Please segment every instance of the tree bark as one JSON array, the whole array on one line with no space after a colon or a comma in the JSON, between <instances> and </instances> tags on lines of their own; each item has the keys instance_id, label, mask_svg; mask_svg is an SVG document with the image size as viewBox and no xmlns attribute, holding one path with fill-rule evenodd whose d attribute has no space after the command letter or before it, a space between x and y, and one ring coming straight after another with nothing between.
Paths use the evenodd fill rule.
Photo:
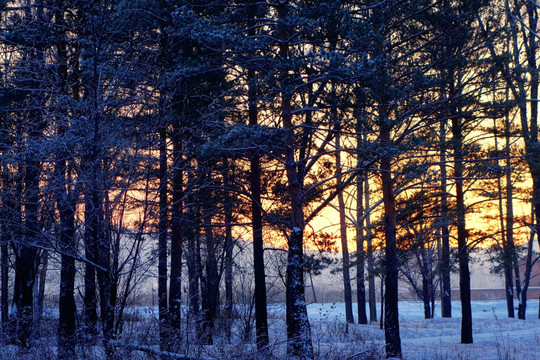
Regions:
<instances>
[{"instance_id":1,"label":"tree bark","mask_svg":"<svg viewBox=\"0 0 540 360\"><path fill-rule=\"evenodd\" d=\"M344 196L341 190L338 195L338 206L340 221L340 234L342 250L342 268L344 291L345 311L347 323L354 323L354 320L352 306L352 293L350 275L350 263L348 247L347 227L345 211L346 211L345 206ZM342 173L340 137L339 128L336 132L336 137L335 141L336 147L336 178L337 186L340 187L342 183ZM365 303L365 295L364 297L364 305ZM358 302L358 306L360 306L360 302Z\"/></svg>"},{"instance_id":2,"label":"tree bark","mask_svg":"<svg viewBox=\"0 0 540 360\"><path fill-rule=\"evenodd\" d=\"M442 219L441 232L442 247L441 262L442 283L441 304L442 318L452 318L451 289L451 285L450 272L451 268L450 263L450 233L448 223L448 206L447 183L446 152L446 121L442 120L440 123L440 138L441 144L440 148L441 190L441 213L440 215Z\"/></svg>"},{"instance_id":3,"label":"tree bark","mask_svg":"<svg viewBox=\"0 0 540 360\"><path fill-rule=\"evenodd\" d=\"M469 250L467 242L467 233L465 219L466 209L464 201L463 178L463 155L462 118L458 113L452 119L453 150L454 162L454 173L456 192L457 239L458 243L459 274L460 282L460 297L462 308L461 337L461 343L466 344L473 343L472 322L471 296L470 283L469 260Z\"/></svg>"},{"instance_id":4,"label":"tree bark","mask_svg":"<svg viewBox=\"0 0 540 360\"><path fill-rule=\"evenodd\" d=\"M249 177L251 194L251 207L253 239L253 250L255 293L255 318L256 338L257 348L260 353L266 351L269 343L267 309L265 269L264 252L261 188L261 170L259 154L253 153L250 158L250 173ZM249 68L247 73L248 89L248 124L255 127L258 123L257 90L256 82L257 78L255 69ZM251 0L248 7L248 27L249 29L248 36L256 36L255 24L256 14L256 0Z\"/></svg>"},{"instance_id":5,"label":"tree bark","mask_svg":"<svg viewBox=\"0 0 540 360\"><path fill-rule=\"evenodd\" d=\"M213 339L214 335L215 324L219 294L219 279L216 255L217 247L217 243L212 230L212 214L210 208L205 208L203 212L205 236L205 247L206 253L205 259L206 279L204 288L201 284L204 299L202 303L203 307L203 334L202 343L208 345L212 345L214 341Z\"/></svg>"},{"instance_id":6,"label":"tree bark","mask_svg":"<svg viewBox=\"0 0 540 360\"><path fill-rule=\"evenodd\" d=\"M367 254L368 272L369 279L368 280L368 298L370 318L370 322L377 322L376 297L376 290L374 269L373 246L372 241L371 224L371 220L370 213L368 212L365 219L366 225ZM366 173L364 193L365 201L365 210L369 209L370 205L369 180L367 173Z\"/></svg>"},{"instance_id":7,"label":"tree bark","mask_svg":"<svg viewBox=\"0 0 540 360\"><path fill-rule=\"evenodd\" d=\"M302 174L298 173L294 150L291 106L292 94L289 88L288 71L284 69L281 75L282 86L281 103L281 115L283 126L289 133L288 139L285 144L285 166L291 210L290 233L288 239L287 275L286 284L286 313L287 335L287 353L290 358L299 359L313 359L313 350L310 325L307 313L307 305L305 301L303 245L304 220L302 190ZM277 37L279 41L279 56L282 62L288 60L289 34L287 22L289 21L288 6L288 1L284 1L276 5L278 25Z\"/></svg>"},{"instance_id":8,"label":"tree bark","mask_svg":"<svg viewBox=\"0 0 540 360\"><path fill-rule=\"evenodd\" d=\"M357 195L357 207L356 211L357 215L356 234L356 241L357 251L356 255L357 261L356 267L357 287L357 296L358 324L368 324L366 309L365 273L364 269L365 267L365 256L364 245L365 241L364 226L364 222L365 210L363 205L364 201L364 177L360 174L359 174L356 181ZM357 160L357 168L359 169L361 165L361 161L359 157ZM360 140L357 146L360 147Z\"/></svg>"},{"instance_id":9,"label":"tree bark","mask_svg":"<svg viewBox=\"0 0 540 360\"><path fill-rule=\"evenodd\" d=\"M173 332L172 336L174 344L178 344L181 336L181 319L182 287L181 289L182 273L183 239L182 217L183 219L183 177L182 164L183 166L182 151L181 130L178 125L174 125L173 130L173 162L174 166L172 182L171 228L171 243L170 276L169 303L169 307L170 325Z\"/></svg>"},{"instance_id":10,"label":"tree bark","mask_svg":"<svg viewBox=\"0 0 540 360\"><path fill-rule=\"evenodd\" d=\"M386 357L400 357L402 356L399 326L398 300L398 262L397 253L395 199L393 192L393 185L391 160L391 155L385 155L381 160L381 171L384 211L384 228L386 245L385 268L385 314L384 319L385 329ZM387 154L392 153L390 148L392 145L390 131L383 126L380 132L380 138L384 146L388 147Z\"/></svg>"},{"instance_id":11,"label":"tree bark","mask_svg":"<svg viewBox=\"0 0 540 360\"><path fill-rule=\"evenodd\" d=\"M167 145L166 124L161 124L159 131L159 209L158 232L158 301L159 323L160 347L160 351L170 351L170 330L168 324L169 316L168 312L167 289L167 270L168 250L167 252L169 222L168 209L168 197L167 154ZM164 107L162 103L160 107Z\"/></svg>"}]
</instances>

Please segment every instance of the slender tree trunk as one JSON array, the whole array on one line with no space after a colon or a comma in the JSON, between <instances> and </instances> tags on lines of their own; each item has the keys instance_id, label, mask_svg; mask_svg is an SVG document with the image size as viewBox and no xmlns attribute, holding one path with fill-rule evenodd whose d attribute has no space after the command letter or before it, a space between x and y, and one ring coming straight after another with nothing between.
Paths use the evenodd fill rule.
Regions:
<instances>
[{"instance_id":1,"label":"slender tree trunk","mask_svg":"<svg viewBox=\"0 0 540 360\"><path fill-rule=\"evenodd\" d=\"M512 164L511 153L511 142L510 117L506 115L505 122L505 149L504 149L506 160L506 208L506 244L509 250L510 259L508 259L510 262L514 273L516 297L520 302L521 294L521 279L519 265L519 261L515 246L513 233L514 225L513 198ZM511 314L515 315L513 310Z\"/></svg>"},{"instance_id":2,"label":"slender tree trunk","mask_svg":"<svg viewBox=\"0 0 540 360\"><path fill-rule=\"evenodd\" d=\"M89 340L97 333L97 323L98 319L97 310L97 299L96 276L95 267L89 263L85 263L84 280L83 318ZM90 190L87 184L87 188L85 192L85 232L84 236L85 248L85 258L94 263L96 262L94 247L94 240L96 236L94 233L97 229L94 228L96 224L91 224L93 216L92 203L90 199Z\"/></svg>"},{"instance_id":3,"label":"slender tree trunk","mask_svg":"<svg viewBox=\"0 0 540 360\"><path fill-rule=\"evenodd\" d=\"M501 233L502 251L502 262L505 281L505 293L507 308L507 313L509 318L515 318L513 301L514 299L513 284L513 274L512 272L513 258L507 238L508 231L506 229L504 213L503 194L503 189L501 177L497 177L497 189L499 217ZM495 152L499 152L498 141L497 126L496 119L493 119L493 128L495 132L494 139L494 148ZM505 189L508 190L508 185ZM508 220L507 216L506 220Z\"/></svg>"},{"instance_id":4,"label":"slender tree trunk","mask_svg":"<svg viewBox=\"0 0 540 360\"><path fill-rule=\"evenodd\" d=\"M356 211L357 215L356 234L356 239L357 251L356 255L357 259L356 269L357 277L357 297L358 319L359 324L368 324L366 309L365 275L365 258L364 245L365 241L364 228L364 219L365 211L363 206L364 198L364 177L358 174L356 188L357 186L357 207ZM361 164L360 157L357 160L357 168L360 168ZM360 147L360 141L357 146Z\"/></svg>"},{"instance_id":5,"label":"slender tree trunk","mask_svg":"<svg viewBox=\"0 0 540 360\"><path fill-rule=\"evenodd\" d=\"M420 265L422 268L421 274L422 276L422 298L424 305L424 314L426 320L432 318L432 310L430 302L431 300L431 284L429 278L430 269L429 262L427 258L426 249L422 247L420 250L421 254L420 259Z\"/></svg>"},{"instance_id":6,"label":"slender tree trunk","mask_svg":"<svg viewBox=\"0 0 540 360\"><path fill-rule=\"evenodd\" d=\"M168 195L167 156L167 145L166 124L161 124L159 131L159 210L158 233L158 301L159 321L160 351L170 351L170 330L168 324L169 316L168 312L167 289L167 269L168 251L167 247L168 241L169 215L168 217ZM162 103L160 107L164 107Z\"/></svg>"},{"instance_id":7,"label":"slender tree trunk","mask_svg":"<svg viewBox=\"0 0 540 360\"><path fill-rule=\"evenodd\" d=\"M345 204L343 192L340 191L338 195L338 206L340 221L340 234L342 250L342 268L344 291L345 311L347 323L354 323L354 320L352 306L352 293L350 275L350 263L348 247L347 227L345 210ZM337 186L340 187L342 183L342 171L340 137L339 128L336 132L336 137L335 141L336 145L336 176Z\"/></svg>"},{"instance_id":8,"label":"slender tree trunk","mask_svg":"<svg viewBox=\"0 0 540 360\"><path fill-rule=\"evenodd\" d=\"M219 295L219 279L216 255L217 248L216 240L212 228L212 215L208 209L204 209L203 212L205 236L205 248L206 252L205 261L206 274L205 289L203 289L203 336L202 340L203 344L212 345L215 326L215 321L217 314L217 307Z\"/></svg>"},{"instance_id":9,"label":"slender tree trunk","mask_svg":"<svg viewBox=\"0 0 540 360\"><path fill-rule=\"evenodd\" d=\"M75 288L75 280L76 270L74 257L76 253L74 198L71 199L61 198L66 196L66 191L58 189L63 194L58 197L57 204L59 209L61 229L60 238L60 246L62 251L61 262L59 307L58 351L58 359L72 359L76 357L75 351L76 339L76 306L74 294ZM66 169L60 169L59 172L64 171ZM72 197L69 193L67 196Z\"/></svg>"},{"instance_id":10,"label":"slender tree trunk","mask_svg":"<svg viewBox=\"0 0 540 360\"><path fill-rule=\"evenodd\" d=\"M34 289L36 274L36 265L38 257L38 253L37 249L34 245L37 241L39 227L38 222L38 213L40 197L39 192L39 181L41 169L40 162L34 159L28 158L25 162L25 173L24 177L25 189L24 193L26 204L25 208L24 233L25 244L17 245L15 264L15 271L14 294L13 305L16 310L16 335L17 343L24 349L29 349L33 325ZM38 137L40 132L38 124L32 124L36 127L30 133L28 141L33 141Z\"/></svg>"},{"instance_id":11,"label":"slender tree trunk","mask_svg":"<svg viewBox=\"0 0 540 360\"><path fill-rule=\"evenodd\" d=\"M253 243L254 277L255 287L255 318L256 338L257 348L259 352L267 351L269 342L267 311L265 269L263 232L262 206L261 193L261 170L259 154L253 153L250 159L250 173L249 177L251 194L251 204ZM257 90L256 82L257 78L256 70L249 68L248 73L248 124L255 127L258 123ZM249 36L255 36L256 0L252 0L249 4L248 11L248 18Z\"/></svg>"},{"instance_id":12,"label":"slender tree trunk","mask_svg":"<svg viewBox=\"0 0 540 360\"><path fill-rule=\"evenodd\" d=\"M381 330L384 329L384 321L385 317L384 304L385 306L384 297L385 299L384 292L384 274L381 278L380 285L380 297L381 301L380 306L380 314L381 312L380 321L380 328Z\"/></svg>"},{"instance_id":13,"label":"slender tree trunk","mask_svg":"<svg viewBox=\"0 0 540 360\"><path fill-rule=\"evenodd\" d=\"M536 232L532 231L528 242L526 258L525 263L525 270L522 290L521 291L521 296L519 300L518 311L518 319L522 320L526 320L527 295L529 286L532 269L532 265L533 243ZM534 204L533 206L532 213L536 212L535 211Z\"/></svg>"},{"instance_id":14,"label":"slender tree trunk","mask_svg":"<svg viewBox=\"0 0 540 360\"><path fill-rule=\"evenodd\" d=\"M385 329L386 357L400 357L402 356L399 326L398 300L398 264L396 234L396 224L395 201L393 191L393 185L391 159L388 154L381 159L381 171L384 211L384 226L386 246L385 267L385 314L384 319ZM392 144L389 130L383 128L380 132L380 137L383 145L389 148Z\"/></svg>"},{"instance_id":15,"label":"slender tree trunk","mask_svg":"<svg viewBox=\"0 0 540 360\"><path fill-rule=\"evenodd\" d=\"M171 230L171 243L170 276L169 303L169 307L170 325L173 332L171 336L176 348L179 343L181 333L181 316L182 290L181 286L182 274L183 236L183 228L182 226L183 212L182 208L183 204L183 178L182 163L183 165L182 152L181 129L176 124L173 128L173 154L174 174L172 180Z\"/></svg>"},{"instance_id":16,"label":"slender tree trunk","mask_svg":"<svg viewBox=\"0 0 540 360\"><path fill-rule=\"evenodd\" d=\"M224 317L226 321L226 335L229 342L231 338L231 329L233 314L233 254L234 244L232 231L233 211L233 202L231 196L227 195L224 206L225 228L225 241L224 245L225 249L225 300ZM227 173L225 183L226 183L226 187L230 185L229 175Z\"/></svg>"},{"instance_id":17,"label":"slender tree trunk","mask_svg":"<svg viewBox=\"0 0 540 360\"><path fill-rule=\"evenodd\" d=\"M197 333L200 334L200 330L199 326L200 320L200 294L199 290L200 280L200 269L198 260L200 257L199 234L197 217L195 213L195 209L192 207L188 209L186 219L186 225L184 229L187 239L187 251L186 262L188 270L188 298L189 314L192 320L195 324ZM187 203L194 203L193 195L190 195Z\"/></svg>"},{"instance_id":18,"label":"slender tree trunk","mask_svg":"<svg viewBox=\"0 0 540 360\"><path fill-rule=\"evenodd\" d=\"M41 266L37 276L38 277L37 286L35 290L35 295L34 320L35 334L39 335L41 327L41 323L43 312L45 289L46 279L48 268L48 264L49 256L48 251L42 251L41 258Z\"/></svg>"},{"instance_id":19,"label":"slender tree trunk","mask_svg":"<svg viewBox=\"0 0 540 360\"><path fill-rule=\"evenodd\" d=\"M451 318L452 316L451 296L450 261L450 235L448 223L448 206L447 183L446 152L446 122L444 119L440 124L440 136L441 146L440 150L441 188L441 213L442 223L441 228L442 250L441 258L442 262L441 266L442 278L441 309L443 319L444 318Z\"/></svg>"},{"instance_id":20,"label":"slender tree trunk","mask_svg":"<svg viewBox=\"0 0 540 360\"><path fill-rule=\"evenodd\" d=\"M9 263L8 241L7 230L4 228L2 232L2 242L0 246L1 272L1 284L2 288L1 293L1 300L0 304L1 310L1 322L3 331L7 331L7 325L9 321L8 310L8 297L9 275Z\"/></svg>"},{"instance_id":21,"label":"slender tree trunk","mask_svg":"<svg viewBox=\"0 0 540 360\"><path fill-rule=\"evenodd\" d=\"M467 344L473 343L472 322L471 296L470 285L469 258L469 250L467 242L468 235L466 230L465 217L466 210L464 201L463 178L463 160L462 149L463 145L462 140L462 118L458 115L453 117L452 122L452 128L454 152L454 172L456 192L457 231L460 284L460 295L462 310L461 343Z\"/></svg>"},{"instance_id":22,"label":"slender tree trunk","mask_svg":"<svg viewBox=\"0 0 540 360\"><path fill-rule=\"evenodd\" d=\"M368 298L370 317L370 322L377 322L376 297L376 290L374 269L373 246L372 242L371 223L371 219L369 211L370 204L369 181L368 177L366 172L364 193L365 197L365 206L366 216L365 220L366 224L367 253L368 263Z\"/></svg>"},{"instance_id":23,"label":"slender tree trunk","mask_svg":"<svg viewBox=\"0 0 540 360\"><path fill-rule=\"evenodd\" d=\"M303 271L304 266L303 249L304 216L303 211L302 184L303 174L299 174L296 163L292 132L292 114L291 107L292 95L288 87L288 72L285 68L281 75L283 91L281 97L281 115L283 126L290 134L285 144L285 167L287 178L291 209L291 230L288 240L288 248L286 291L287 353L290 358L299 359L313 359L313 350L310 324L308 320ZM276 5L278 25L279 55L282 61L286 61L288 57L289 39L288 25L289 17L287 0Z\"/></svg>"}]
</instances>

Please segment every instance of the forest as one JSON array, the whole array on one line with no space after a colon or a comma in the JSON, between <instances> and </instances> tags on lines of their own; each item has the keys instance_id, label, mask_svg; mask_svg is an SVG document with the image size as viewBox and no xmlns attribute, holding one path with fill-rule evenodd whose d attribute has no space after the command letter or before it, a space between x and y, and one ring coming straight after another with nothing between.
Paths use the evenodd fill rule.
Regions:
<instances>
[{"instance_id":1,"label":"forest","mask_svg":"<svg viewBox=\"0 0 540 360\"><path fill-rule=\"evenodd\" d=\"M402 358L398 283L409 282L430 319L439 300L443 317L452 318L451 293L458 289L461 308L461 344L473 344L471 304L470 255L479 248L488 252L494 271L504 278L508 317L524 320L540 231L540 148L538 122L540 2L531 0L0 0L0 300L1 344L29 354L45 337L56 349L45 358L72 359L96 351L96 358L117 359L126 358L127 330L134 306L155 282L157 310L155 331L135 349L160 359L203 359L202 346L254 348L247 358L275 359L274 347L283 342L287 359L320 359L314 348L306 297L307 281L328 266L339 272L347 324L377 322L375 278L384 282L382 320L386 358ZM270 331L268 308L273 302L285 303L284 334ZM450 273L459 274L459 289L451 288ZM43 318L45 308L57 309L52 319Z\"/></svg>"}]
</instances>

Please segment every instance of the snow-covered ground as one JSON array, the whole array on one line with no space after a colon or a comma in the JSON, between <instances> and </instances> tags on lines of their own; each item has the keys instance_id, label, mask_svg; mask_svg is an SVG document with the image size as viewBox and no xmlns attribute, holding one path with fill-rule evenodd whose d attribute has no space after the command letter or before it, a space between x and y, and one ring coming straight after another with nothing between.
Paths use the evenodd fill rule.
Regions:
<instances>
[{"instance_id":1,"label":"snow-covered ground","mask_svg":"<svg viewBox=\"0 0 540 360\"><path fill-rule=\"evenodd\" d=\"M403 301L399 302L400 330L404 360L536 360L540 359L540 321L538 317L538 299L533 299L528 301L527 320L509 319L506 314L506 302L501 300L479 301L472 301L474 344L466 345L460 344L461 309L459 301L452 302L452 319L442 319L438 302L434 319L424 320L422 302ZM344 303L308 304L308 312L312 329L313 345L317 359L338 360L384 359L384 331L375 323L368 325L346 324ZM248 343L245 342L242 329L244 323L241 306L237 309L239 316L231 342L218 338L215 346L198 348L202 355L220 359L256 359L256 354L253 344L253 332ZM124 332L124 341L130 343L137 339L142 344L157 347L156 331L157 307L126 308L126 314L136 321L128 322L135 327ZM286 341L285 312L285 304L271 304L269 308L269 325L272 352L276 359L286 359L285 346ZM353 304L354 315L357 320L356 304ZM379 314L381 304L377 304L377 314Z\"/></svg>"},{"instance_id":2,"label":"snow-covered ground","mask_svg":"<svg viewBox=\"0 0 540 360\"><path fill-rule=\"evenodd\" d=\"M506 359L527 360L540 359L540 321L538 317L538 299L533 299L528 303L527 320L523 321L507 318L506 301L472 301L474 345L460 345L461 307L459 301L452 302L453 319L442 319L438 308L434 319L423 320L423 304L419 302L399 302L400 329L404 358L408 360L425 359L465 359L478 360ZM324 339L328 337L336 339L333 345L338 350L340 341L345 347L355 346L355 338L359 346L359 352L370 347L376 347L381 354L384 341L384 333L377 324L344 326L345 312L343 302L333 304L312 304L307 307L314 332L314 344L319 340L330 343L332 339ZM270 308L272 316L278 318L283 316L284 308L278 304ZM325 357L325 351L331 357L333 347L327 345L320 348L321 359ZM356 320L356 309L353 304Z\"/></svg>"}]
</instances>

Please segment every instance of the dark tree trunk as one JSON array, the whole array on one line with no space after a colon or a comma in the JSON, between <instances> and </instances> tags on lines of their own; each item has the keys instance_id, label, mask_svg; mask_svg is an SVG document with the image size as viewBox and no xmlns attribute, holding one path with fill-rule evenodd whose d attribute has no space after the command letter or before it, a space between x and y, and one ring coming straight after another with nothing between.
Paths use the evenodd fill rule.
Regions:
<instances>
[{"instance_id":1,"label":"dark tree trunk","mask_svg":"<svg viewBox=\"0 0 540 360\"><path fill-rule=\"evenodd\" d=\"M398 301L398 264L396 234L396 224L395 201L393 191L393 185L391 159L388 155L381 159L381 171L384 211L384 221L386 248L385 265L385 314L384 319L385 329L386 357L400 357L402 356L399 326ZM380 137L383 145L389 147L392 145L389 130L383 128L380 133Z\"/></svg>"},{"instance_id":2,"label":"dark tree trunk","mask_svg":"<svg viewBox=\"0 0 540 360\"><path fill-rule=\"evenodd\" d=\"M441 304L442 318L451 318L452 316L451 296L450 263L450 235L448 223L448 206L447 183L446 152L446 121L442 120L440 124L440 138L441 144L440 148L441 190L441 213L440 215L442 219L441 232L442 247L441 262L442 283Z\"/></svg>"},{"instance_id":3,"label":"dark tree trunk","mask_svg":"<svg viewBox=\"0 0 540 360\"><path fill-rule=\"evenodd\" d=\"M264 253L263 230L262 208L261 195L261 170L259 154L253 153L250 159L250 179L252 224L253 238L253 251L254 271L255 293L255 318L256 338L257 348L260 353L266 351L269 343L267 311L265 268ZM257 75L255 70L250 68L248 72L248 124L255 127L258 123L257 88L256 86ZM248 8L248 20L249 36L256 36L255 22L256 16L256 0L250 0Z\"/></svg>"},{"instance_id":4,"label":"dark tree trunk","mask_svg":"<svg viewBox=\"0 0 540 360\"><path fill-rule=\"evenodd\" d=\"M431 297L431 286L430 281L428 277L428 268L424 258L422 260L422 264L423 268L422 275L422 298L424 306L424 315L425 319L432 319L431 303L430 305Z\"/></svg>"},{"instance_id":5,"label":"dark tree trunk","mask_svg":"<svg viewBox=\"0 0 540 360\"><path fill-rule=\"evenodd\" d=\"M77 200L75 190L72 185L72 178L67 161L68 155L62 150L58 155L58 159L55 170L55 177L58 183L55 192L56 204L60 218L59 239L61 254L61 262L59 308L58 343L58 359L72 359L76 357L75 351L76 339L76 321L75 284L76 269L75 266L75 256L77 252L77 244L75 232L75 212ZM60 72L67 80L67 68ZM64 128L60 126L59 135L64 136ZM65 58L62 55L63 51L59 51L60 59ZM47 266L44 262L43 267Z\"/></svg>"},{"instance_id":6,"label":"dark tree trunk","mask_svg":"<svg viewBox=\"0 0 540 360\"><path fill-rule=\"evenodd\" d=\"M460 287L460 297L462 309L461 343L467 344L473 343L472 322L471 296L470 285L469 258L469 250L467 242L467 233L465 219L466 210L464 201L463 178L463 156L462 149L463 145L462 134L463 130L461 117L457 115L452 118L453 149L454 161L454 172L456 192L457 233Z\"/></svg>"},{"instance_id":7,"label":"dark tree trunk","mask_svg":"<svg viewBox=\"0 0 540 360\"><path fill-rule=\"evenodd\" d=\"M16 340L18 345L25 349L30 348L30 341L33 328L33 315L34 297L33 297L35 277L35 262L37 258L37 253L36 249L28 246L20 245L15 260L15 269L14 296L13 305L17 311L15 314L16 330Z\"/></svg>"},{"instance_id":8,"label":"dark tree trunk","mask_svg":"<svg viewBox=\"0 0 540 360\"><path fill-rule=\"evenodd\" d=\"M162 124L159 133L159 210L158 233L158 301L159 321L160 351L170 351L170 330L168 324L169 316L168 312L167 289L167 270L168 250L167 252L169 222L168 211L168 195L167 156L167 143L166 124Z\"/></svg>"},{"instance_id":9,"label":"dark tree trunk","mask_svg":"<svg viewBox=\"0 0 540 360\"><path fill-rule=\"evenodd\" d=\"M530 238L528 242L526 258L525 263L525 269L523 282L523 286L521 290L521 295L518 307L518 319L522 320L526 320L527 295L530 282L531 275L532 269L532 259L533 249L534 235L535 237L534 231L531 231ZM533 212L535 211L533 204Z\"/></svg>"},{"instance_id":10,"label":"dark tree trunk","mask_svg":"<svg viewBox=\"0 0 540 360\"><path fill-rule=\"evenodd\" d=\"M95 334L96 336L98 330L97 325L98 318L97 311L97 298L96 275L95 266L87 262L85 263L84 278L84 288L83 311L84 324L86 328L87 335L90 340ZM96 237L96 233L95 224L91 224L91 220L93 216L92 203L90 199L91 195L88 185L85 194L85 232L84 236L85 248L85 258L94 263L96 262L94 247L94 240Z\"/></svg>"},{"instance_id":11,"label":"dark tree trunk","mask_svg":"<svg viewBox=\"0 0 540 360\"><path fill-rule=\"evenodd\" d=\"M38 249L34 246L37 242L39 227L38 223L39 195L39 180L41 167L39 162L34 159L27 159L25 163L25 174L24 178L25 188L24 194L26 203L25 208L24 233L25 242L16 246L15 269L14 296L13 305L17 310L15 318L16 324L16 339L18 344L25 349L29 348L33 325L34 289L38 256ZM33 124L37 127L30 133L28 142L34 141L39 135L38 124Z\"/></svg>"},{"instance_id":12,"label":"dark tree trunk","mask_svg":"<svg viewBox=\"0 0 540 360\"><path fill-rule=\"evenodd\" d=\"M200 294L199 290L200 278L200 272L199 261L200 255L199 234L197 217L193 208L189 208L187 212L186 225L183 229L186 233L187 241L187 251L186 262L188 270L188 299L189 313L191 320L195 322L197 328L197 332L200 336L200 329L198 325L200 320ZM192 203L194 200L191 195L188 203Z\"/></svg>"},{"instance_id":13,"label":"dark tree trunk","mask_svg":"<svg viewBox=\"0 0 540 360\"><path fill-rule=\"evenodd\" d=\"M364 228L364 222L363 218L365 215L365 210L363 205L364 201L364 177L358 174L357 181L357 209L356 239L357 251L356 255L357 259L356 269L357 283L357 296L358 324L368 324L366 309L365 273L364 269L365 267L365 258L364 245L365 241ZM358 157L357 168L361 167L361 161Z\"/></svg>"},{"instance_id":14,"label":"dark tree trunk","mask_svg":"<svg viewBox=\"0 0 540 360\"><path fill-rule=\"evenodd\" d=\"M174 174L172 180L171 230L171 258L170 262L171 266L169 297L169 312L171 328L173 332L172 336L174 344L178 344L180 339L182 290L181 286L182 274L183 235L182 230L182 220L183 212L182 207L183 189L182 154L181 130L176 124L173 129L173 154Z\"/></svg>"},{"instance_id":15,"label":"dark tree trunk","mask_svg":"<svg viewBox=\"0 0 540 360\"><path fill-rule=\"evenodd\" d=\"M233 256L234 244L232 231L233 211L233 204L232 197L228 194L226 197L224 208L225 228L225 241L224 245L225 255L225 299L224 318L226 321L226 329L225 329L227 338L230 342L231 336L231 329L233 314L233 265L234 261ZM228 173L225 177L225 181L226 187L230 186L230 181Z\"/></svg>"},{"instance_id":16,"label":"dark tree trunk","mask_svg":"<svg viewBox=\"0 0 540 360\"><path fill-rule=\"evenodd\" d=\"M346 215L344 196L341 190L338 195L338 206L340 221L340 234L342 250L342 268L344 291L345 310L346 320L347 323L354 323L354 320L352 306L352 293L350 275L350 263L348 247ZM338 128L336 132L336 137L335 141L336 145L336 180L338 188L342 186L342 179L340 139L340 132ZM364 298L364 304L365 302L365 296Z\"/></svg>"},{"instance_id":17,"label":"dark tree trunk","mask_svg":"<svg viewBox=\"0 0 540 360\"><path fill-rule=\"evenodd\" d=\"M305 300L303 245L304 219L303 209L302 186L303 175L298 173L295 158L292 129L292 117L291 106L292 96L288 87L288 72L285 68L281 75L283 91L281 97L281 116L283 123L283 128L291 133L285 144L285 166L291 210L290 234L288 238L288 249L286 291L287 352L289 357L301 359L313 359L313 350L310 325L307 313L307 306ZM286 61L288 57L289 39L288 25L289 17L287 0L276 5L278 25L277 36L279 40L279 55L282 61Z\"/></svg>"},{"instance_id":18,"label":"dark tree trunk","mask_svg":"<svg viewBox=\"0 0 540 360\"><path fill-rule=\"evenodd\" d=\"M521 282L520 277L519 262L515 248L513 232L514 228L513 196L512 166L511 151L511 140L510 118L507 114L505 118L505 143L504 152L506 160L506 169L505 173L506 179L506 245L508 249L508 261L510 262L511 272L514 272L508 278L515 278L515 296L519 300L521 297ZM512 308L511 317L515 317L513 302L514 297L512 299ZM513 287L513 283L509 283L510 289Z\"/></svg>"},{"instance_id":19,"label":"dark tree trunk","mask_svg":"<svg viewBox=\"0 0 540 360\"><path fill-rule=\"evenodd\" d=\"M366 220L365 218L366 226L367 254L368 272L369 279L368 280L368 297L370 317L370 322L377 322L376 297L376 290L374 270L373 245L372 242L371 226L370 213L366 213ZM369 209L370 205L369 182L368 176L366 172L365 186L364 190L365 200L365 210Z\"/></svg>"},{"instance_id":20,"label":"dark tree trunk","mask_svg":"<svg viewBox=\"0 0 540 360\"><path fill-rule=\"evenodd\" d=\"M58 359L71 359L75 358L76 332L76 307L74 294L75 288L75 277L76 273L74 256L76 252L75 223L74 202L67 199L58 199L57 202L59 210L61 231L60 234L60 246L62 251L61 262L59 310L58 349Z\"/></svg>"},{"instance_id":21,"label":"dark tree trunk","mask_svg":"<svg viewBox=\"0 0 540 360\"><path fill-rule=\"evenodd\" d=\"M213 338L214 336L215 322L217 315L217 309L219 294L219 280L217 261L216 257L217 245L212 228L212 215L210 209L205 209L203 213L205 236L205 248L206 252L205 261L205 266L206 270L205 277L205 286L201 285L203 293L203 320L202 327L203 334L202 343L208 345L212 345L214 341Z\"/></svg>"},{"instance_id":22,"label":"dark tree trunk","mask_svg":"<svg viewBox=\"0 0 540 360\"><path fill-rule=\"evenodd\" d=\"M2 242L0 246L1 274L1 284L2 288L1 293L1 300L0 304L1 310L1 320L2 328L5 332L7 329L7 325L9 320L8 311L8 297L9 275L9 264L8 241L7 230L4 228L2 232Z\"/></svg>"},{"instance_id":23,"label":"dark tree trunk","mask_svg":"<svg viewBox=\"0 0 540 360\"><path fill-rule=\"evenodd\" d=\"M44 301L45 293L45 287L48 268L49 255L47 251L43 251L41 255L41 266L39 270L38 276L38 281L37 288L35 288L35 292L34 323L35 331L38 336L41 328L41 323L43 312Z\"/></svg>"}]
</instances>

